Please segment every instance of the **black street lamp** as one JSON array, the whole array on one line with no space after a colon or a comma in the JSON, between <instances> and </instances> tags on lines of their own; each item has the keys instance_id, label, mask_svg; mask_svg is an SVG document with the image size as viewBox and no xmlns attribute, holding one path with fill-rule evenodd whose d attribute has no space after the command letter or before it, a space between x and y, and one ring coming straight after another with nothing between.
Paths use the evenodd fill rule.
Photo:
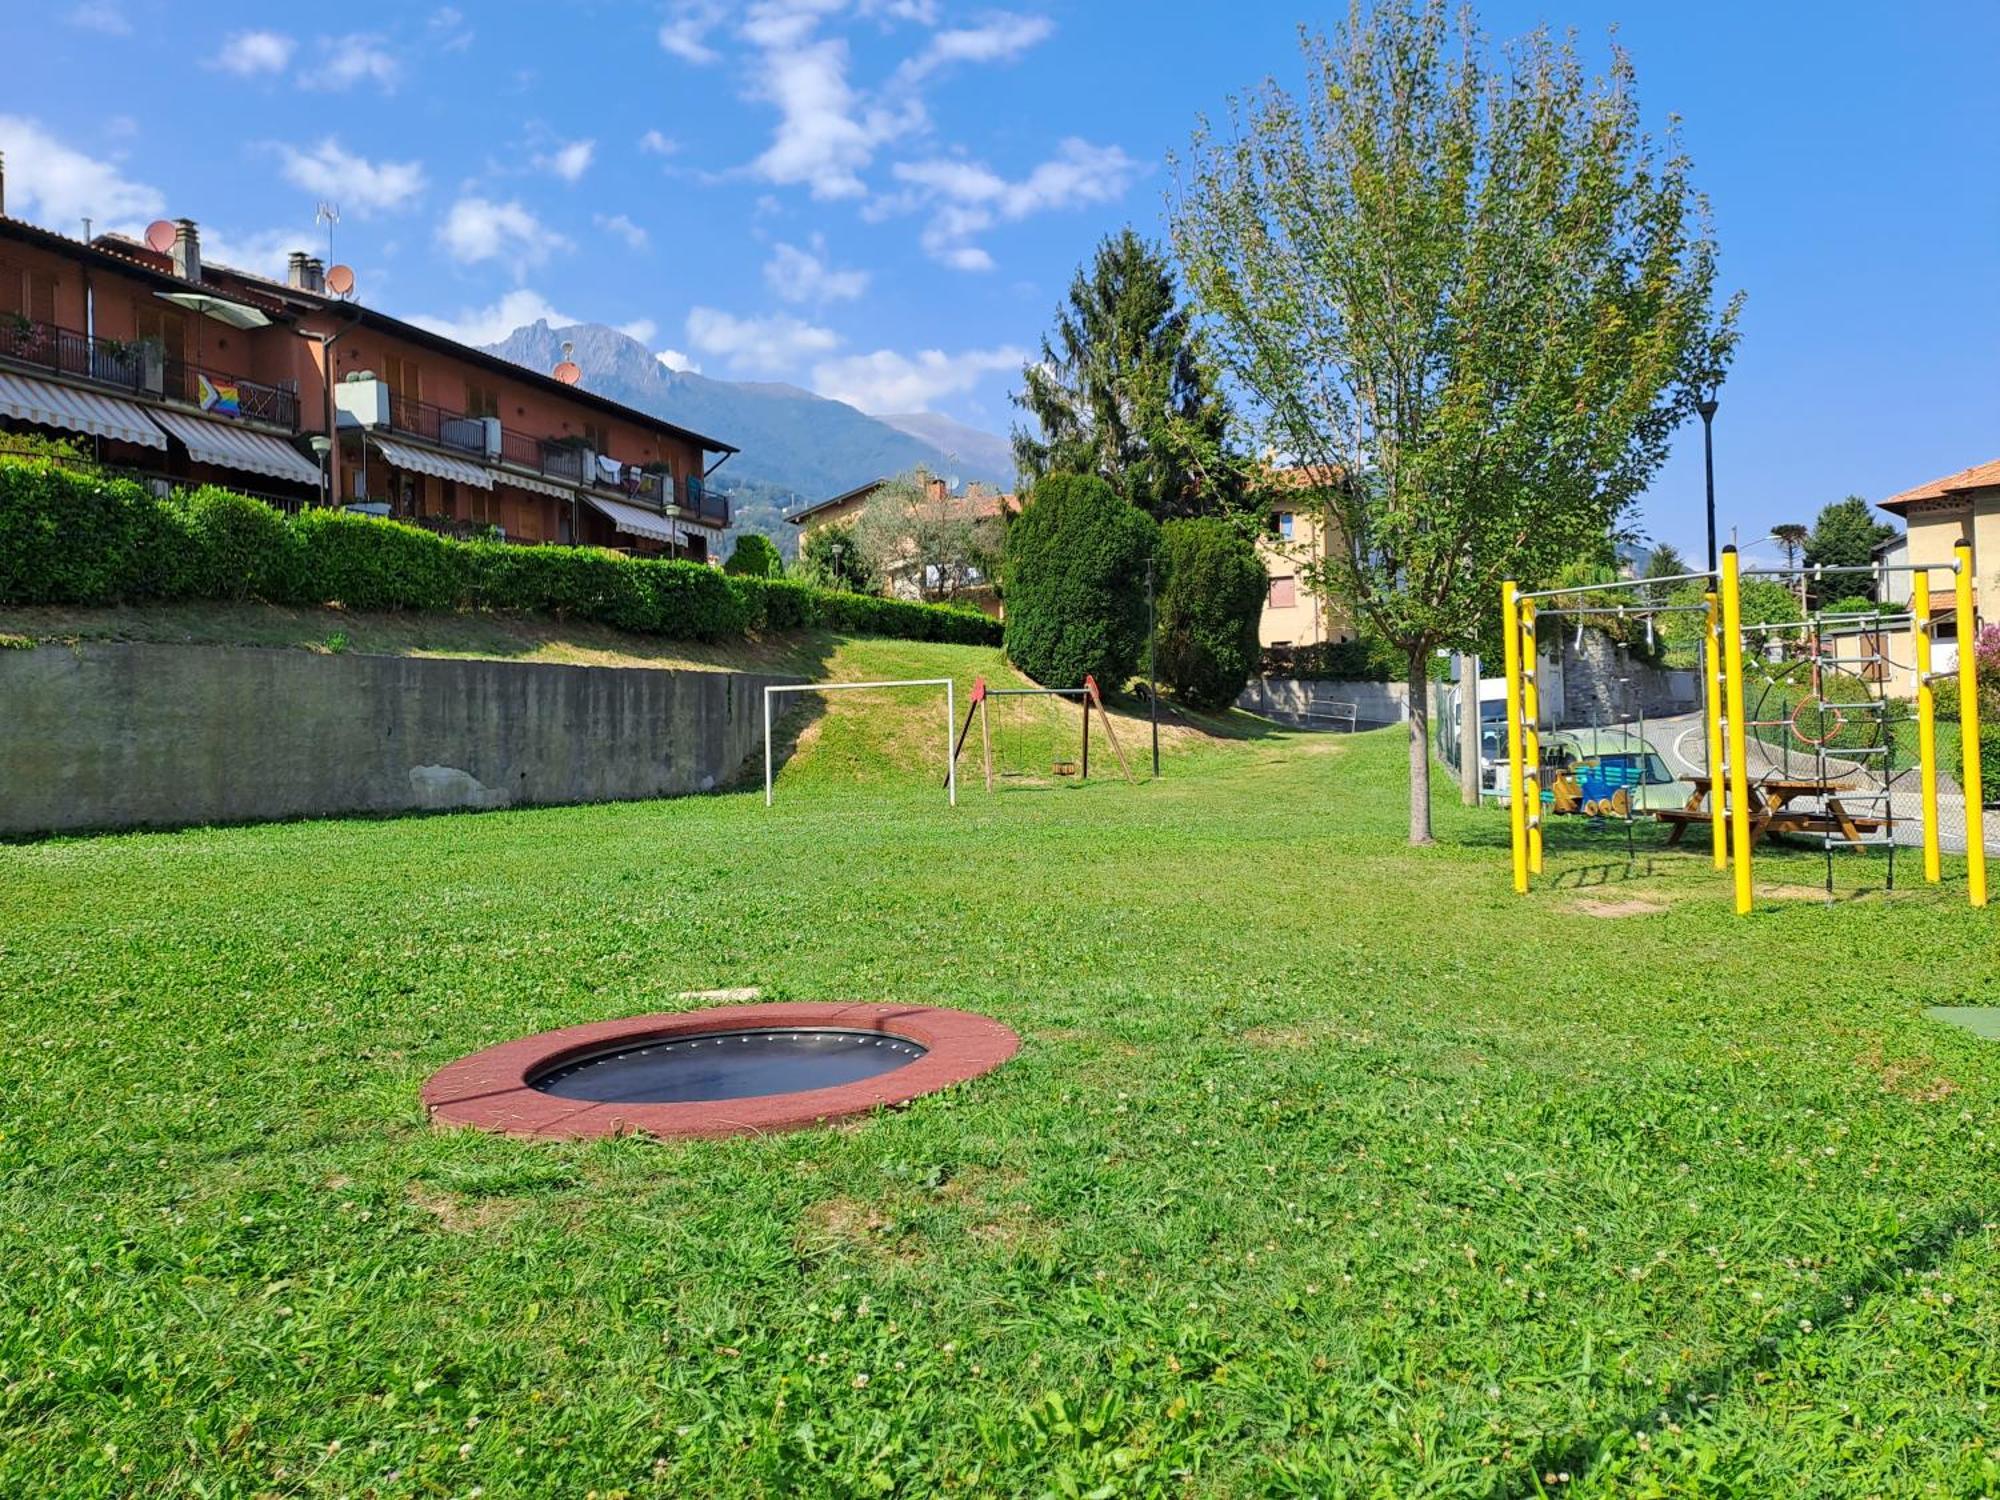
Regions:
<instances>
[{"instance_id":1,"label":"black street lamp","mask_svg":"<svg viewBox=\"0 0 2000 1500\"><path fill-rule=\"evenodd\" d=\"M1147 561L1148 645L1149 708L1151 723L1152 775L1157 780L1160 774L1158 727L1158 688L1155 661L1156 629L1155 600L1155 561L1150 556Z\"/></svg>"},{"instance_id":2,"label":"black street lamp","mask_svg":"<svg viewBox=\"0 0 2000 1500\"><path fill-rule=\"evenodd\" d=\"M1707 539L1707 569L1712 579L1717 577L1718 561L1712 436L1712 421L1717 409L1718 402L1711 396L1698 403L1697 409L1703 421L1706 489Z\"/></svg>"}]
</instances>

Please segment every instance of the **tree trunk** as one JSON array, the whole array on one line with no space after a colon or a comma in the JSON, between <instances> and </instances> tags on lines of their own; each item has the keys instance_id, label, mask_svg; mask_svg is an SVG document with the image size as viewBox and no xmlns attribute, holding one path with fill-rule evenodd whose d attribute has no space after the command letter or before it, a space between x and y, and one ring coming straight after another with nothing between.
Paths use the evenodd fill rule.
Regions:
<instances>
[{"instance_id":1,"label":"tree trunk","mask_svg":"<svg viewBox=\"0 0 2000 1500\"><path fill-rule=\"evenodd\" d=\"M1428 695L1429 649L1426 645L1409 651L1407 677L1410 810L1409 841L1412 845L1427 845L1433 842L1430 797L1429 710Z\"/></svg>"},{"instance_id":2,"label":"tree trunk","mask_svg":"<svg viewBox=\"0 0 2000 1500\"><path fill-rule=\"evenodd\" d=\"M1481 801L1480 788L1481 725L1478 691L1480 670L1479 657L1470 653L1461 653L1459 657L1460 707L1460 723L1456 726L1459 737L1461 799L1465 806L1478 807Z\"/></svg>"}]
</instances>

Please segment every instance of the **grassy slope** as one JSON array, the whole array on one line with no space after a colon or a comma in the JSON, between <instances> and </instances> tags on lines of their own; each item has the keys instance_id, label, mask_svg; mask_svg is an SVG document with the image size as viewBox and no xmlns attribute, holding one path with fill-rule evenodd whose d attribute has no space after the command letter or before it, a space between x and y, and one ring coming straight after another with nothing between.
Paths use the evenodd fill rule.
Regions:
<instances>
[{"instance_id":1,"label":"grassy slope","mask_svg":"<svg viewBox=\"0 0 2000 1500\"><path fill-rule=\"evenodd\" d=\"M1993 919L1923 890L1822 905L1781 899L1739 922L1705 862L1552 830L1549 880L1526 902L1507 892L1501 821L1441 804L1439 848L1400 846L1400 744L1394 735L1188 747L1164 783L943 799L876 769L854 741L897 732L891 714L824 719L765 810L756 798L180 833L0 848L0 1493L415 1494L1071 1493L1528 1495L1562 1472L1566 1494L1980 1494L1997 1485L1986 1402L2000 1373L1991 1048L1920 1019L1922 1003L1994 993ZM765 1140L536 1146L427 1128L415 1094L431 1068L522 1031L670 1005L677 990L745 984L775 997L928 1000L988 1011L1023 1032L1023 1055L988 1079L861 1126ZM842 670L937 664L923 649L876 643L843 656ZM1780 888L1814 878L1804 858L1765 863Z\"/></svg>"}]
</instances>

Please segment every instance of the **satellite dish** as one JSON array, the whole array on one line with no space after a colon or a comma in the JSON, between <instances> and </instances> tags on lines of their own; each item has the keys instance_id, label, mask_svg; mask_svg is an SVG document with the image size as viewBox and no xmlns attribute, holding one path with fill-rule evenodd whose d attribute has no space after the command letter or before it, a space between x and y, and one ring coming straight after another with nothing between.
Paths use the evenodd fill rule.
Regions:
<instances>
[{"instance_id":1,"label":"satellite dish","mask_svg":"<svg viewBox=\"0 0 2000 1500\"><path fill-rule=\"evenodd\" d=\"M172 221L161 219L150 223L143 234L145 242L153 251L164 254L170 252L176 239L176 227Z\"/></svg>"},{"instance_id":2,"label":"satellite dish","mask_svg":"<svg viewBox=\"0 0 2000 1500\"><path fill-rule=\"evenodd\" d=\"M325 274L325 284L328 290L340 297L346 297L353 292L355 284L355 275L351 267L344 264L336 264L328 269Z\"/></svg>"},{"instance_id":3,"label":"satellite dish","mask_svg":"<svg viewBox=\"0 0 2000 1500\"><path fill-rule=\"evenodd\" d=\"M566 358L554 367L553 378L566 385L575 385L580 381L581 373L580 367Z\"/></svg>"}]
</instances>

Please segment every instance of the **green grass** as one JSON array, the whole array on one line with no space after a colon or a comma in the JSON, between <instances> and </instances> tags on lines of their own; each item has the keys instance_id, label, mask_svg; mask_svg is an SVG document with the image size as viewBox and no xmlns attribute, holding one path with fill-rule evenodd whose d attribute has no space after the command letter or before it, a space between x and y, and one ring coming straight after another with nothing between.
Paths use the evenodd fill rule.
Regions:
<instances>
[{"instance_id":1,"label":"green grass","mask_svg":"<svg viewBox=\"0 0 2000 1500\"><path fill-rule=\"evenodd\" d=\"M2000 1352L1993 1045L1922 1018L1925 1004L1990 1001L1997 981L1994 921L1951 887L1878 892L1880 865L1844 864L1840 903L1784 899L1818 878L1813 856L1760 857L1769 899L1740 921L1707 861L1553 825L1547 876L1525 901L1508 890L1503 821L1440 801L1438 847L1405 849L1399 738L1179 740L1165 782L943 798L878 750L903 733L889 704L874 718L829 713L787 768L774 809L745 794L654 804L188 832L0 847L0 1494L13 1495L1173 1495L1978 1495L2000 1490L1993 1410ZM964 1004L1018 1028L1024 1051L989 1078L855 1126L753 1141L547 1145L430 1129L417 1103L427 1073L473 1048L546 1027L673 1006L678 991L741 985L771 996ZM939 664L924 648L878 643L843 651L842 671Z\"/></svg>"}]
</instances>

